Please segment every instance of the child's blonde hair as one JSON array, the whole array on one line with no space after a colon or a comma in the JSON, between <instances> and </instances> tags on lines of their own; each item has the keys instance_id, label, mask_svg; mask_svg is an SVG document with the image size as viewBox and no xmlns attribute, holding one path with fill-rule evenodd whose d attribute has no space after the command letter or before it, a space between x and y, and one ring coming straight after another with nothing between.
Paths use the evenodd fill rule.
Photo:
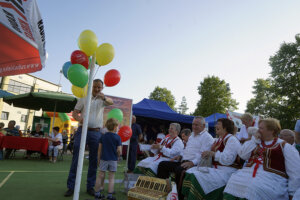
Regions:
<instances>
[{"instance_id":1,"label":"child's blonde hair","mask_svg":"<svg viewBox=\"0 0 300 200\"><path fill-rule=\"evenodd\" d=\"M105 126L108 130L109 131L114 131L115 127L117 127L119 124L117 119L111 118L107 120Z\"/></svg>"}]
</instances>

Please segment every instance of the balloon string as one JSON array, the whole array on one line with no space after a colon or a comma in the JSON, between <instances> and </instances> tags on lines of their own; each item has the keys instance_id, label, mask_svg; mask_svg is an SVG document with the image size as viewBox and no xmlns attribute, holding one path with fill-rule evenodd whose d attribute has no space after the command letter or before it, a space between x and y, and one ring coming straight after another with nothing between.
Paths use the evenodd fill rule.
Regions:
<instances>
[{"instance_id":1,"label":"balloon string","mask_svg":"<svg viewBox=\"0 0 300 200\"><path fill-rule=\"evenodd\" d=\"M98 67L94 75L93 79L93 81L95 77L100 67Z\"/></svg>"}]
</instances>

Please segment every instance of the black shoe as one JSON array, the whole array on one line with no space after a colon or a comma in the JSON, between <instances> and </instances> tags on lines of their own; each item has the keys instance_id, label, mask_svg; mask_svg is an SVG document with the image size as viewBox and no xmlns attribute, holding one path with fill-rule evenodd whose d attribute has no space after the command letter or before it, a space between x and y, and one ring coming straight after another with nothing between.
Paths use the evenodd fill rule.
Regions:
<instances>
[{"instance_id":1,"label":"black shoe","mask_svg":"<svg viewBox=\"0 0 300 200\"><path fill-rule=\"evenodd\" d=\"M95 194L95 190L92 188L88 189L87 188L87 193L92 196L96 195Z\"/></svg>"},{"instance_id":2,"label":"black shoe","mask_svg":"<svg viewBox=\"0 0 300 200\"><path fill-rule=\"evenodd\" d=\"M102 194L101 194L98 196L95 195L95 200L101 200L105 199L105 196Z\"/></svg>"},{"instance_id":3,"label":"black shoe","mask_svg":"<svg viewBox=\"0 0 300 200\"><path fill-rule=\"evenodd\" d=\"M74 192L74 190L70 189L69 189L65 192L64 196L67 197L72 196Z\"/></svg>"}]
</instances>

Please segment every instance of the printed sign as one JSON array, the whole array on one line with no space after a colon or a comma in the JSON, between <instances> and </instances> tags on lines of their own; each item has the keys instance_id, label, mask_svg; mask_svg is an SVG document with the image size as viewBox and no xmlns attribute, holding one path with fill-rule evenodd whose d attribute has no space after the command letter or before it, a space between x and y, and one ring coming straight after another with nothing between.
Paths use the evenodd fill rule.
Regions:
<instances>
[{"instance_id":1,"label":"printed sign","mask_svg":"<svg viewBox=\"0 0 300 200\"><path fill-rule=\"evenodd\" d=\"M0 0L0 71L0 76L14 75L19 74L30 73L41 70L43 66L45 66L46 55L45 44L45 37L43 21L37 6L36 0L14 1Z\"/></svg>"},{"instance_id":2,"label":"printed sign","mask_svg":"<svg viewBox=\"0 0 300 200\"><path fill-rule=\"evenodd\" d=\"M124 126L125 125L131 127L132 106L132 99L128 99L119 97L111 96L107 95L107 97L111 98L113 100L114 104L110 106L105 107L104 112L104 125L107 119L107 116L110 110L114 108L116 108L120 109L123 113L123 120L120 126Z\"/></svg>"}]
</instances>

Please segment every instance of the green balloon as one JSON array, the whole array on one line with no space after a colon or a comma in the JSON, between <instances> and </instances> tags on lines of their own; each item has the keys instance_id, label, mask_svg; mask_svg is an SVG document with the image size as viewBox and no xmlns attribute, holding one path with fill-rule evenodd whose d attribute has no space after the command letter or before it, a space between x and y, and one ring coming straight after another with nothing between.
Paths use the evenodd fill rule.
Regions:
<instances>
[{"instance_id":1,"label":"green balloon","mask_svg":"<svg viewBox=\"0 0 300 200\"><path fill-rule=\"evenodd\" d=\"M78 86L76 87L84 88L88 82L88 73L85 67L79 64L74 64L72 65L71 65L68 71L68 78L72 84L73 85Z\"/></svg>"},{"instance_id":2,"label":"green balloon","mask_svg":"<svg viewBox=\"0 0 300 200\"><path fill-rule=\"evenodd\" d=\"M107 120L108 119L113 118L118 120L120 123L123 121L123 113L120 109L116 108L112 109L108 114Z\"/></svg>"}]
</instances>

